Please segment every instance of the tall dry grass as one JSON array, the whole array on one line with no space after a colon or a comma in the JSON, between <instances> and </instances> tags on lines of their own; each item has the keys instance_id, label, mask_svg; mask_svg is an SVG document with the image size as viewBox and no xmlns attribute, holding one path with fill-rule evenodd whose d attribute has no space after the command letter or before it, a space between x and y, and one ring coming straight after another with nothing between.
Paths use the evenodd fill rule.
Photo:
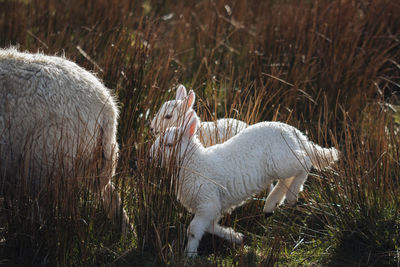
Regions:
<instances>
[{"instance_id":1,"label":"tall dry grass","mask_svg":"<svg viewBox=\"0 0 400 267\"><path fill-rule=\"evenodd\" d=\"M196 109L203 120L233 117L252 123L264 120L278 120L287 122L306 132L315 141L322 145L336 145L342 152L342 159L333 171L312 174L309 178L299 206L295 208L282 207L270 220L262 217L262 195L224 218L223 222L247 234L249 247L236 248L213 237L206 237L201 249L210 256L197 259L195 263L202 264L249 265L328 263L332 265L351 264L397 264L399 259L399 243L395 237L399 235L399 145L397 116L389 104L397 104L400 79L400 35L399 22L400 6L394 1L385 0L365 1L215 1L78 1L32 0L22 1L2 0L0 4L0 46L19 45L20 49L62 55L95 72L119 98L121 111L119 128L120 158L115 179L130 217L134 220L135 233L127 239L121 239L88 193L73 195L57 195L60 201L47 201L46 223L40 226L24 227L28 223L3 201L1 213L1 257L5 263L17 262L23 254L27 263L51 263L63 265L113 264L122 265L129 263L183 265L187 263L183 256L186 228L191 217L177 202L171 191L171 177L169 173L150 164L146 157L153 138L149 132L149 122L162 102L173 97L176 84L183 83L197 92ZM55 207L63 207L66 199L75 199L71 216L57 216ZM25 192L16 190L14 199L25 198ZM32 206L27 205L21 214L29 213ZM29 203L29 198L17 203Z\"/></svg>"}]
</instances>

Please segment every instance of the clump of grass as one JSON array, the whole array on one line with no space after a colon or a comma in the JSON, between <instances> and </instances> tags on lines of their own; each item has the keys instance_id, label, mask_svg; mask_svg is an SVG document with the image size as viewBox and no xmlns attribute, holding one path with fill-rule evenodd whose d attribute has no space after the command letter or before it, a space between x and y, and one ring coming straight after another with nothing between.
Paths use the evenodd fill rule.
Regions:
<instances>
[{"instance_id":1,"label":"clump of grass","mask_svg":"<svg viewBox=\"0 0 400 267\"><path fill-rule=\"evenodd\" d=\"M2 245L0 252L3 263L11 265L17 265L68 264L74 262L80 262L84 264L90 264L94 262L95 254L90 246L102 247L102 243L109 243L118 239L118 224L112 229L111 222L106 218L100 194L92 193L100 190L92 190L99 187L99 179L104 173L104 163L101 149L97 149L88 155L87 151L78 150L74 158L65 161L66 150L64 150L62 137L59 144L55 144L59 153L55 153L53 157L45 152L41 156L40 166L38 165L39 155L32 155L37 151L33 144L29 147L29 139L18 161L18 165L14 165L14 161L2 161L1 191L2 199L0 214L2 225ZM3 155L9 155L10 151L1 151ZM96 225L102 226L96 229ZM81 148L80 144L75 146Z\"/></svg>"},{"instance_id":2,"label":"clump of grass","mask_svg":"<svg viewBox=\"0 0 400 267\"><path fill-rule=\"evenodd\" d=\"M376 104L366 108L362 122L357 128L346 124L342 162L337 169L337 174L329 179L328 185L321 188L316 195L317 199L321 198L328 204L321 209L326 213L322 219L326 225L326 229L335 240L334 251L332 257L332 263L343 264L359 264L364 265L387 264L396 264L395 256L400 244L396 237L399 233L400 227L398 218L399 202L399 182L398 175L400 171L399 158L398 125L394 124L392 112L383 106Z\"/></svg>"}]
</instances>

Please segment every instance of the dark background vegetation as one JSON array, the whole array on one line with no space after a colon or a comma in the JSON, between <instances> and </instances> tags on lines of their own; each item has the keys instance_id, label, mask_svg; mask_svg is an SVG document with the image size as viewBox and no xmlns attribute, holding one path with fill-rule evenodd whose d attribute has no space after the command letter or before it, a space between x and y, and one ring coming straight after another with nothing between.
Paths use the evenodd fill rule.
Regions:
<instances>
[{"instance_id":1,"label":"dark background vegetation","mask_svg":"<svg viewBox=\"0 0 400 267\"><path fill-rule=\"evenodd\" d=\"M400 5L397 1L385 0L258 1L254 0L219 1L209 0L192 1L64 0L0 0L0 47L18 46L20 50L63 56L96 73L120 100L119 140L121 150L116 181L136 231L123 239L98 206L84 193L68 204L76 207L79 212L73 216L64 216L56 212L69 193L49 197L41 222L29 222L31 198L13 196L22 207L16 210L2 202L0 218L0 265L114 265L118 266L165 265L207 265L265 266L272 265L399 266L400 258L400 126L399 104L400 78ZM175 89L180 82L197 93L196 109L203 120L233 117L252 123L265 120L280 120L295 126L308 134L313 141L326 146L336 146L342 153L342 159L332 170L312 173L307 181L298 206L294 208L283 206L270 218L264 219L262 211L264 193L224 218L221 222L246 234L245 246L234 246L209 235L203 239L200 249L202 256L192 261L184 257L185 234L191 215L181 207L170 190L170 178L166 172L151 165L147 160L147 152L153 138L149 132L149 121L163 102L174 97ZM52 197L63 198L53 203Z\"/></svg>"}]
</instances>

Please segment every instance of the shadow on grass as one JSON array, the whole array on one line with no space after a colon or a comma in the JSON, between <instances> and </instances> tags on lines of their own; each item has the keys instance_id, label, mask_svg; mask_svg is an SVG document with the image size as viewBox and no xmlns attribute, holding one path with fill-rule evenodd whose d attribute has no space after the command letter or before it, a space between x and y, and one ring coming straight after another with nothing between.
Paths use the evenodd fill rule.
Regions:
<instances>
[{"instance_id":1,"label":"shadow on grass","mask_svg":"<svg viewBox=\"0 0 400 267\"><path fill-rule=\"evenodd\" d=\"M400 243L399 239L400 233L400 220L395 217L365 217L363 216L354 220L353 224L348 226L347 229L342 230L336 234L335 247L329 259L328 264L332 266L395 266L399 264L399 247Z\"/></svg>"}]
</instances>

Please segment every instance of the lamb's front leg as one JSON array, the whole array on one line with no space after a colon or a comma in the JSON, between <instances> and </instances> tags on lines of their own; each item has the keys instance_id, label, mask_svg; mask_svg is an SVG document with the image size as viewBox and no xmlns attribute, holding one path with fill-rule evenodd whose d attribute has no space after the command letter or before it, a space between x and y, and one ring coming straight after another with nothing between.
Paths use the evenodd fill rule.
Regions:
<instances>
[{"instance_id":1,"label":"lamb's front leg","mask_svg":"<svg viewBox=\"0 0 400 267\"><path fill-rule=\"evenodd\" d=\"M305 182L308 175L308 172L304 170L300 170L298 176L297 174L290 186L289 189L286 194L286 198L289 205L294 206L295 206L298 200L298 195L302 190L304 182Z\"/></svg>"},{"instance_id":2,"label":"lamb's front leg","mask_svg":"<svg viewBox=\"0 0 400 267\"><path fill-rule=\"evenodd\" d=\"M286 194L294 178L295 177L290 177L292 178L284 179L280 179L272 191L268 196L263 210L265 214L267 217L271 216L276 208L277 207L284 201L285 197Z\"/></svg>"},{"instance_id":3,"label":"lamb's front leg","mask_svg":"<svg viewBox=\"0 0 400 267\"><path fill-rule=\"evenodd\" d=\"M197 209L195 216L191 222L188 229L188 241L186 249L186 256L191 257L197 256L197 249L200 241L205 232L210 226L217 217L218 211L212 206L202 207L201 209Z\"/></svg>"}]
</instances>

